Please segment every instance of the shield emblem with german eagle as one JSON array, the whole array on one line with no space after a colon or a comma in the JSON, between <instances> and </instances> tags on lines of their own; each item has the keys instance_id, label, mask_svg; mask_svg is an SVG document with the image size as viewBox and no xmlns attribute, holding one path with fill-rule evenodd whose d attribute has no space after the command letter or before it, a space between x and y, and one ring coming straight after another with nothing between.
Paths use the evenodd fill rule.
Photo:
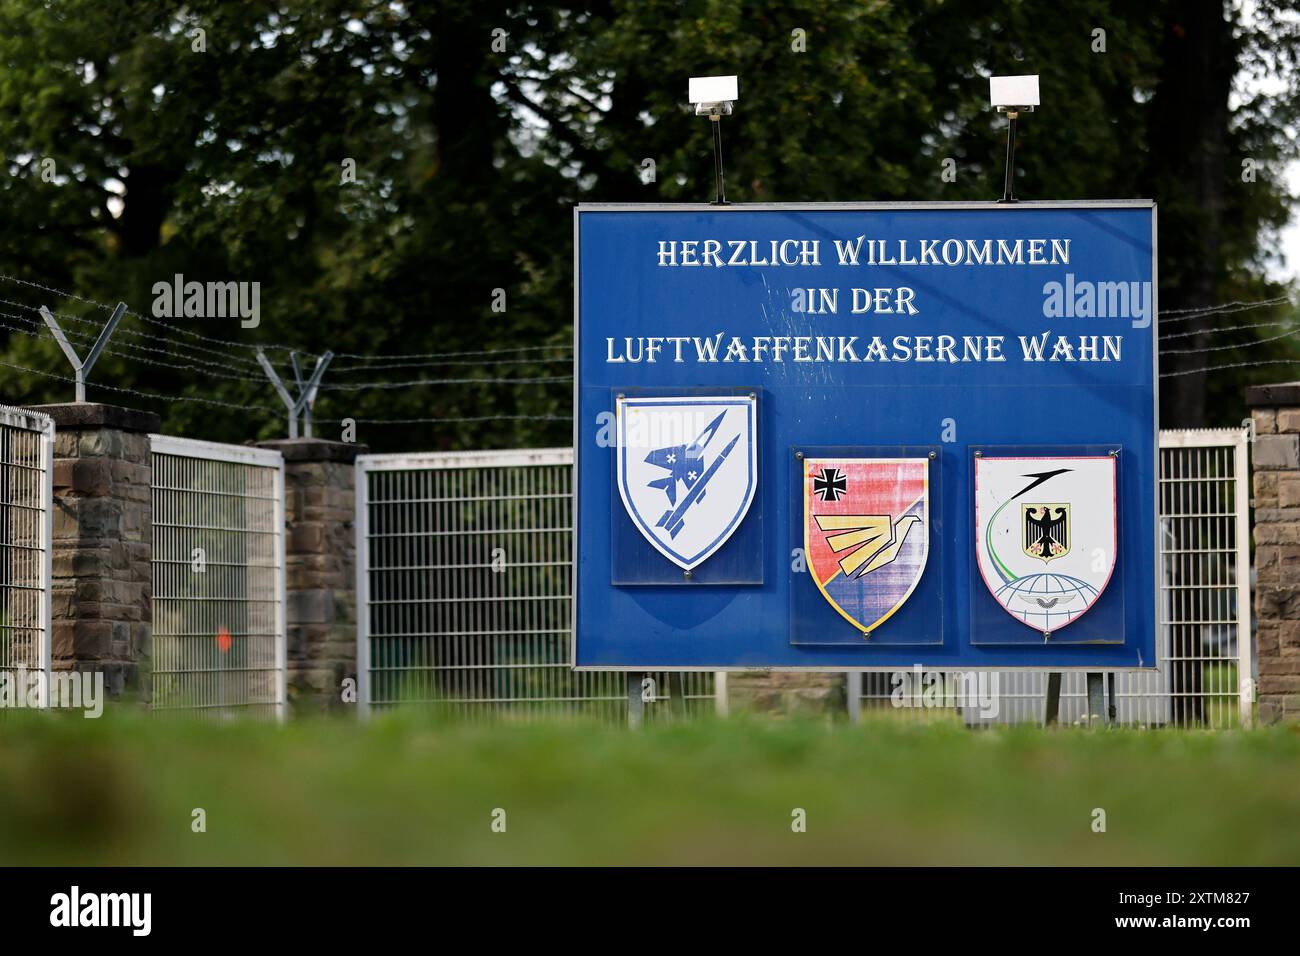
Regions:
<instances>
[{"instance_id":1,"label":"shield emblem with german eagle","mask_svg":"<svg viewBox=\"0 0 1300 956\"><path fill-rule=\"evenodd\" d=\"M867 635L886 622L910 597L924 573L929 550L930 524L929 458L809 458L803 460L804 543L810 575L821 594L841 616Z\"/></svg>"},{"instance_id":2,"label":"shield emblem with german eagle","mask_svg":"<svg viewBox=\"0 0 1300 956\"><path fill-rule=\"evenodd\" d=\"M1032 628L1049 634L1075 621L1097 602L1110 580L1117 557L1116 459L1112 455L1063 457L1005 457L979 456L975 460L976 554L979 572L990 593L1009 614Z\"/></svg>"}]
</instances>

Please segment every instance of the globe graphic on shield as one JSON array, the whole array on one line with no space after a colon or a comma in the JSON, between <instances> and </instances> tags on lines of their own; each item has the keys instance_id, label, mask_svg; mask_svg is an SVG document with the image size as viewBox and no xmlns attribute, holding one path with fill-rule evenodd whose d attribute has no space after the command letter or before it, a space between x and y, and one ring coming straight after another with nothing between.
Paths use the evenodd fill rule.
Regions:
<instances>
[{"instance_id":1,"label":"globe graphic on shield","mask_svg":"<svg viewBox=\"0 0 1300 956\"><path fill-rule=\"evenodd\" d=\"M1068 623L1084 611L1099 595L1099 590L1087 582L1069 575L1047 572L1022 576L1002 586L996 594L1007 610L1027 623L1048 632Z\"/></svg>"}]
</instances>

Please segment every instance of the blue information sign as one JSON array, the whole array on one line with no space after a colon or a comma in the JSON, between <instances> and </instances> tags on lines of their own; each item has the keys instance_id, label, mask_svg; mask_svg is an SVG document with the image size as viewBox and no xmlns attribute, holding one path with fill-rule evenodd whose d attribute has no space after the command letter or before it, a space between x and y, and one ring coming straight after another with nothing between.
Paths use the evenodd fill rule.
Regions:
<instances>
[{"instance_id":1,"label":"blue information sign","mask_svg":"<svg viewBox=\"0 0 1300 956\"><path fill-rule=\"evenodd\" d=\"M739 205L580 205L575 214L575 663L580 669L907 668L1153 669L1156 663L1157 477L1155 206L1149 201L1101 202Z\"/></svg>"}]
</instances>

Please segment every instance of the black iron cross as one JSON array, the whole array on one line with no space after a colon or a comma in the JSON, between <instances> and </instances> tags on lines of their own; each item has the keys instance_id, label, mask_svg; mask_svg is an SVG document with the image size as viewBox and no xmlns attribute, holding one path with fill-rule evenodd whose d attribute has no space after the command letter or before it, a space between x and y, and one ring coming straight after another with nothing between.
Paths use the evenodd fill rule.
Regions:
<instances>
[{"instance_id":1,"label":"black iron cross","mask_svg":"<svg viewBox=\"0 0 1300 956\"><path fill-rule=\"evenodd\" d=\"M842 472L835 468L824 467L820 475L814 475L814 492L823 502L828 501L836 502L847 493L847 482L846 477Z\"/></svg>"}]
</instances>

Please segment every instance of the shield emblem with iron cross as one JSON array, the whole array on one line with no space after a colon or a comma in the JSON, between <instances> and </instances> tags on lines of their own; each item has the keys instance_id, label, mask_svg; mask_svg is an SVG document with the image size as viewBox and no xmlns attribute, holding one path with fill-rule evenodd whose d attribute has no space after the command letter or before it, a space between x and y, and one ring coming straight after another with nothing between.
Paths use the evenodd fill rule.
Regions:
<instances>
[{"instance_id":1,"label":"shield emblem with iron cross","mask_svg":"<svg viewBox=\"0 0 1300 956\"><path fill-rule=\"evenodd\" d=\"M837 458L806 458L803 462L804 540L809 572L818 590L840 615L866 634L885 623L911 597L926 567L930 534L929 460L925 458Z\"/></svg>"}]
</instances>

